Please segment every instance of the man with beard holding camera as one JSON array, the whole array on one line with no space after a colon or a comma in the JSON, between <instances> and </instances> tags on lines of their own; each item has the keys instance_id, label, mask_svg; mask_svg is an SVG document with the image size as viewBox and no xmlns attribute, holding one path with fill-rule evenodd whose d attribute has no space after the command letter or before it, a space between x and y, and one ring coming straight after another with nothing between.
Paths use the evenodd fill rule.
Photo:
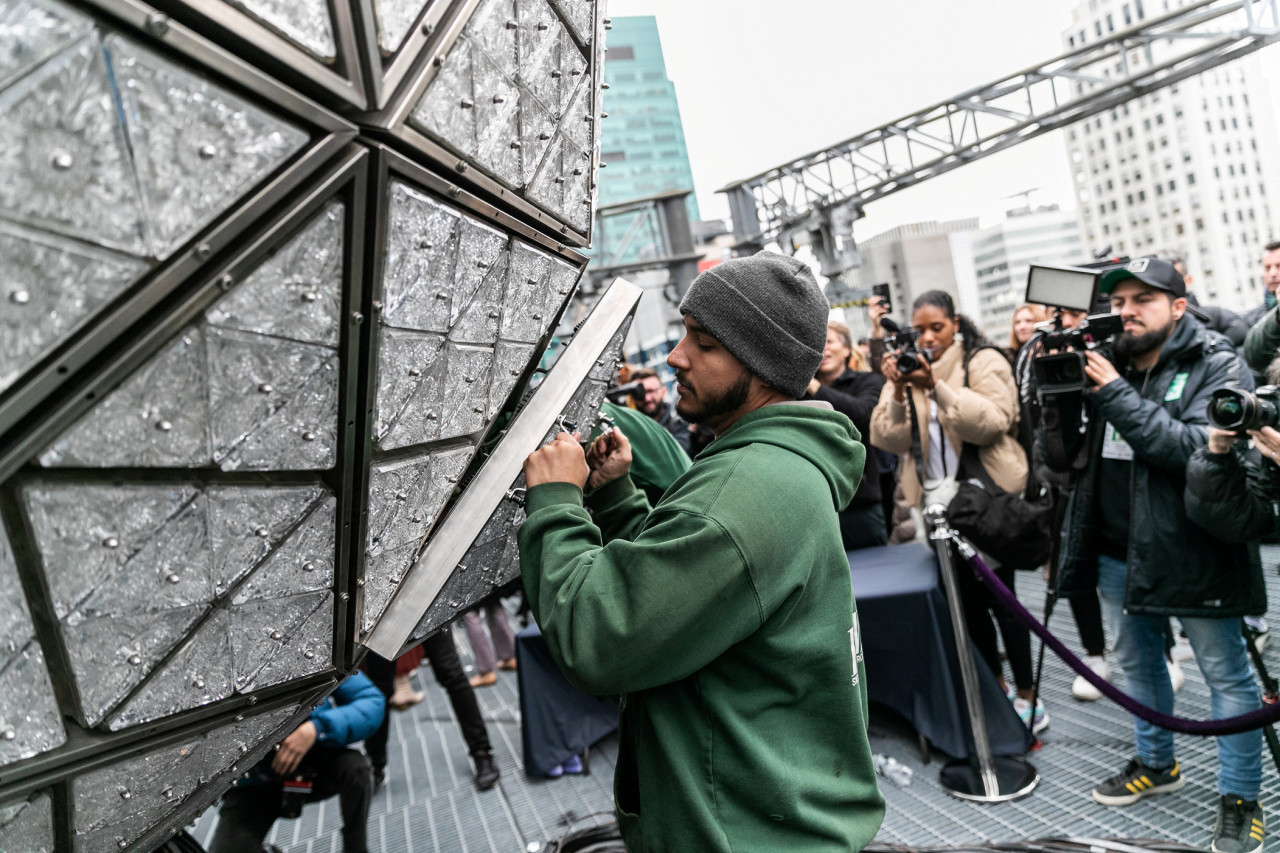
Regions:
<instances>
[{"instance_id":1,"label":"man with beard holding camera","mask_svg":"<svg viewBox=\"0 0 1280 853\"><path fill-rule=\"evenodd\" d=\"M866 454L849 419L823 401L800 401L821 360L829 308L809 268L791 257L762 253L728 261L700 274L681 303L686 335L667 358L677 375L680 416L714 430L716 437L652 507L630 478L631 445L619 429L599 438L585 457L576 437L564 433L525 460L527 519L518 534L523 583L552 655L569 681L590 694L622 694L615 799L621 833L629 851L859 850L872 840L884 816L867 738L865 669L837 513L853 496Z\"/></svg>"},{"instance_id":2,"label":"man with beard holding camera","mask_svg":"<svg viewBox=\"0 0 1280 853\"><path fill-rule=\"evenodd\" d=\"M1096 351L1084 352L1086 373L1094 386L1084 395L1090 423L1083 439L1068 427L1063 441L1082 469L1066 507L1059 571L1059 594L1074 595L1097 585L1108 633L1131 696L1143 704L1170 715L1175 700L1164 655L1164 626L1168 616L1178 616L1211 691L1214 718L1236 715L1260 706L1246 656L1238 618L1253 608L1251 585L1239 581L1251 572L1248 547L1224 542L1189 521L1183 497L1188 461L1208 440L1207 404L1215 388L1252 386L1252 380L1227 339L1209 331L1186 311L1186 283L1169 262L1142 257L1102 276L1100 287L1124 322L1124 333L1114 340L1114 364ZM1215 853L1249 853L1261 847L1237 819L1235 802L1256 802L1261 782L1261 739L1257 731L1218 738L1220 810L1212 848ZM1106 805L1126 805L1149 795L1175 791L1185 785L1171 733L1135 717L1136 759L1093 789L1094 800Z\"/></svg>"}]
</instances>

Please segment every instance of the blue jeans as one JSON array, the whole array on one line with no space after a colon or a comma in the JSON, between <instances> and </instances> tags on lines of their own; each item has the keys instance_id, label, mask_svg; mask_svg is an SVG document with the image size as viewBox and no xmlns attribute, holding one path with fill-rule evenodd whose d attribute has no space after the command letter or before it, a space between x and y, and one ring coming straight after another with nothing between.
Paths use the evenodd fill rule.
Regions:
<instances>
[{"instance_id":1,"label":"blue jeans","mask_svg":"<svg viewBox=\"0 0 1280 853\"><path fill-rule=\"evenodd\" d=\"M1167 617L1127 614L1123 610L1127 570L1125 563L1102 555L1099 559L1098 588L1107 633L1112 640L1114 654L1126 678L1128 694L1140 703L1167 714L1173 714L1174 697L1165 659L1164 627ZM1197 663L1211 692L1212 717L1218 719L1243 714L1261 708L1261 699L1248 658L1239 618L1178 618L1195 652ZM1258 799L1262 773L1262 735L1260 730L1217 737L1219 762L1218 789L1220 794L1233 794L1248 800ZM1134 725L1138 757L1148 766L1164 769L1175 762L1173 734L1135 716Z\"/></svg>"}]
</instances>

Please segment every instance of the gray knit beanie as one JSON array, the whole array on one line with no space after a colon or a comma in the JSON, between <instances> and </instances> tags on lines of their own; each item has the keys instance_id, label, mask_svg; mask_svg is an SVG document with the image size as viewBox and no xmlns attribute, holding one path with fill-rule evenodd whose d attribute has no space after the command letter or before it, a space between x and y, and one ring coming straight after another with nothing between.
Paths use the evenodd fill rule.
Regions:
<instances>
[{"instance_id":1,"label":"gray knit beanie","mask_svg":"<svg viewBox=\"0 0 1280 853\"><path fill-rule=\"evenodd\" d=\"M796 259L772 252L762 252L750 257L732 259L702 272L692 283L680 305L680 313L691 315L750 371L770 385L795 398L803 396L821 361L830 309L810 269Z\"/></svg>"}]
</instances>

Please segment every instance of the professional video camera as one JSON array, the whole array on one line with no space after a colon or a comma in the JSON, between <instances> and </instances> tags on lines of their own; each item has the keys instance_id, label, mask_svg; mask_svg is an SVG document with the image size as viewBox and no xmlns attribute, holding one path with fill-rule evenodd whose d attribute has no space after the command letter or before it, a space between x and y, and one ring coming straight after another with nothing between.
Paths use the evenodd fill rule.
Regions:
<instances>
[{"instance_id":1,"label":"professional video camera","mask_svg":"<svg viewBox=\"0 0 1280 853\"><path fill-rule=\"evenodd\" d=\"M1032 366L1036 390L1041 397L1082 391L1089 383L1085 368L1085 350L1097 351L1110 359L1109 343L1124 330L1120 315L1112 313L1090 314L1074 328L1065 328L1062 319L1062 311L1087 312L1097 307L1097 284L1101 274L1117 266L1115 261L1081 267L1059 267L1032 265L1029 270L1026 302L1046 305L1057 309L1052 323L1041 325L1037 339L1044 354L1035 357Z\"/></svg>"},{"instance_id":2,"label":"professional video camera","mask_svg":"<svg viewBox=\"0 0 1280 853\"><path fill-rule=\"evenodd\" d=\"M1238 389L1224 388L1215 390L1208 405L1208 416L1211 423L1219 429L1240 432L1248 430L1259 430L1266 426L1280 429L1280 386L1269 385L1259 387L1252 393Z\"/></svg>"},{"instance_id":3,"label":"professional video camera","mask_svg":"<svg viewBox=\"0 0 1280 853\"><path fill-rule=\"evenodd\" d=\"M883 316L879 322L886 332L885 343L886 352L896 355L898 372L905 375L920 369L929 360L928 355L917 347L919 332L913 329L902 329L895 321Z\"/></svg>"}]
</instances>

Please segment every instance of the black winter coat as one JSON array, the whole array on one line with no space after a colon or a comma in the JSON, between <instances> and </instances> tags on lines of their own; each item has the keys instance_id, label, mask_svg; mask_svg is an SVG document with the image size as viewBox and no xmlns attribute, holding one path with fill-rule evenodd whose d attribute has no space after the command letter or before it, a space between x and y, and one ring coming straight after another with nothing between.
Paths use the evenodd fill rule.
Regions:
<instances>
[{"instance_id":1,"label":"black winter coat","mask_svg":"<svg viewBox=\"0 0 1280 853\"><path fill-rule=\"evenodd\" d=\"M1088 415L1087 454L1066 506L1059 559L1058 592L1065 596L1087 592L1097 586L1099 506L1096 494L1105 426L1109 421L1134 450L1129 492L1130 530L1127 551L1128 576L1124 605L1128 613L1206 617L1242 616L1256 610L1250 577L1257 560L1257 549L1242 542L1226 543L1193 524L1188 517L1184 496L1187 466L1193 454L1207 444L1207 403L1214 389L1231 386L1252 389L1252 379L1227 339L1208 330L1191 315L1183 315L1141 390L1123 378L1085 396L1084 406ZM1078 433L1067 423L1069 458L1080 450ZM1126 375L1126 365L1118 364L1122 377Z\"/></svg>"},{"instance_id":2,"label":"black winter coat","mask_svg":"<svg viewBox=\"0 0 1280 853\"><path fill-rule=\"evenodd\" d=\"M877 373L855 371L847 369L828 386L821 386L816 393L803 395L805 399L816 399L830 403L835 410L844 414L852 421L858 433L859 441L866 447L869 473L875 470L870 467L876 458L875 451L869 443L871 415L877 404L886 379ZM881 502L881 491L878 475L862 476L857 490L850 503L850 507L861 507Z\"/></svg>"},{"instance_id":3,"label":"black winter coat","mask_svg":"<svg viewBox=\"0 0 1280 853\"><path fill-rule=\"evenodd\" d=\"M1225 576L1234 567L1224 566L1221 584L1246 589L1249 595L1246 614L1261 615L1266 609L1265 589L1260 561L1256 559L1256 541L1274 529L1276 521L1272 502L1280 500L1280 468L1270 462L1264 462L1261 453L1243 442L1237 442L1231 453L1216 454L1203 447L1193 455L1187 470L1185 501L1189 518L1197 525L1225 542L1248 543L1254 559L1246 578Z\"/></svg>"}]
</instances>

